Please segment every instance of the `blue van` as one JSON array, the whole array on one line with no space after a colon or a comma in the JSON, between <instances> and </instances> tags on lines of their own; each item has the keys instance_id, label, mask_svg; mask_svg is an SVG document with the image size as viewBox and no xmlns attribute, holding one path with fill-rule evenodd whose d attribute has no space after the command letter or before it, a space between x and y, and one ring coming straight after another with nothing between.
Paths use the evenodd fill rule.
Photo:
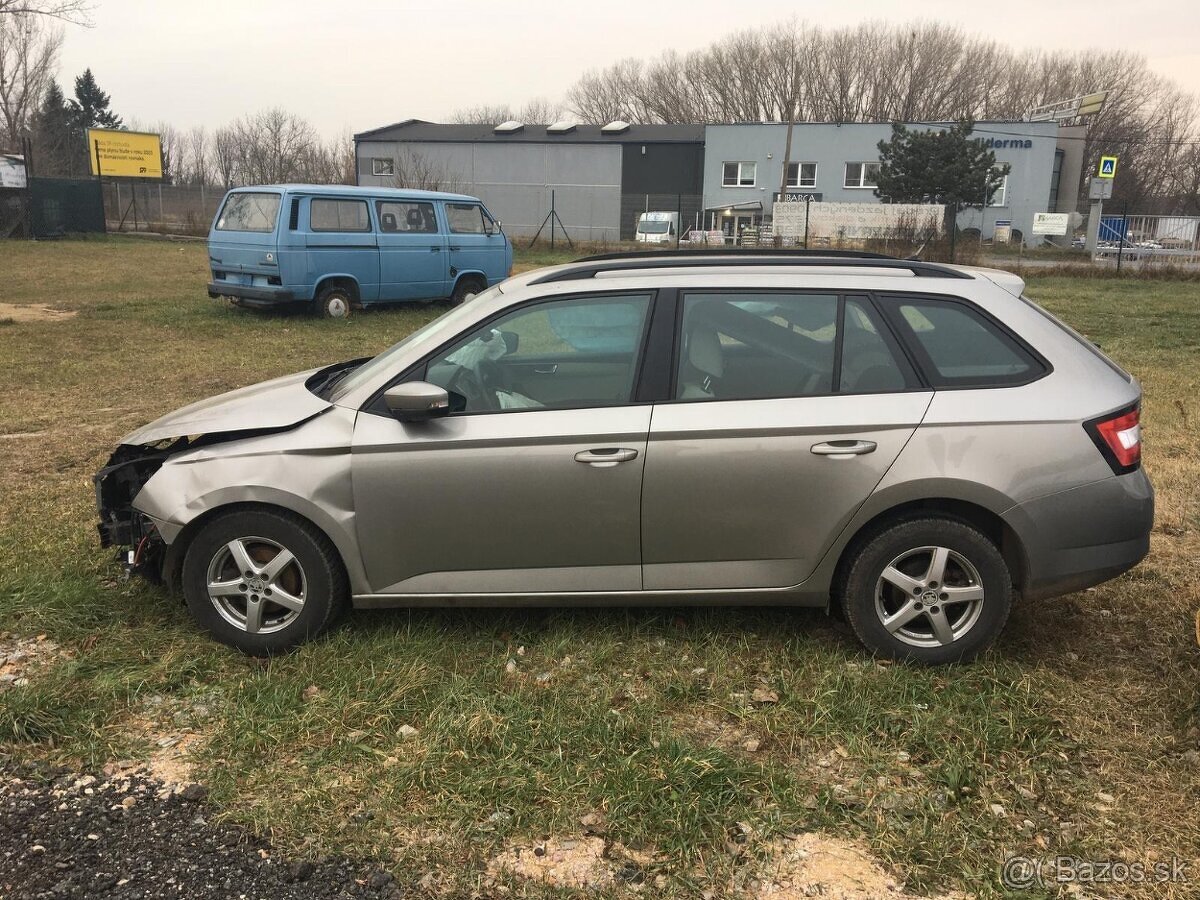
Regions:
<instances>
[{"instance_id":1,"label":"blue van","mask_svg":"<svg viewBox=\"0 0 1200 900\"><path fill-rule=\"evenodd\" d=\"M477 198L452 193L348 186L275 185L238 188L227 193L212 225L208 241L211 281L208 285L209 297L227 296L240 305L263 308L303 303L320 316L344 319L354 306L449 298L454 305L509 276L512 264L512 246L500 225Z\"/></svg>"}]
</instances>

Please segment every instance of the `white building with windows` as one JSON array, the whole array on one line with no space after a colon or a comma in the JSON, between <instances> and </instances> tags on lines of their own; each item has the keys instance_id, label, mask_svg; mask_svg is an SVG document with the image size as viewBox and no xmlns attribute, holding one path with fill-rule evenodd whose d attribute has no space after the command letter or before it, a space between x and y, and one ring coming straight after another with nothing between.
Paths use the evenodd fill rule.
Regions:
<instances>
[{"instance_id":1,"label":"white building with windows","mask_svg":"<svg viewBox=\"0 0 1200 900\"><path fill-rule=\"evenodd\" d=\"M961 229L977 229L990 240L999 226L1011 228L1012 240L1041 241L1030 234L1034 212L1075 212L1081 175L1084 128L1061 127L1054 123L1006 122L978 122L973 133L993 150L998 163L1007 163L1011 171L986 208L965 210L958 219ZM781 123L745 123L705 127L704 196L705 228L738 237L745 228L768 222L781 185L788 125ZM798 123L794 126L785 195L786 200L803 201L810 194L814 202L879 203L874 191L879 167L878 143L891 138L890 124ZM947 127L916 123L906 126L913 130Z\"/></svg>"}]
</instances>

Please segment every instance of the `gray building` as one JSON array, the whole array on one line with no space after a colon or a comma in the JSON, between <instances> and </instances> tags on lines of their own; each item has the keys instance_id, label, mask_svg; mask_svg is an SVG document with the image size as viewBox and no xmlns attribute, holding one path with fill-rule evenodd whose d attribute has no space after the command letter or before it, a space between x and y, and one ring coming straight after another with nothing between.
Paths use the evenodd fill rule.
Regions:
<instances>
[{"instance_id":1,"label":"gray building","mask_svg":"<svg viewBox=\"0 0 1200 900\"><path fill-rule=\"evenodd\" d=\"M700 221L705 130L703 125L630 125L619 121L601 127L564 122L547 125L515 123L449 125L409 120L355 135L358 184L362 185L438 187L478 196L512 235L531 236L544 224L553 204L559 220L573 240L631 240L638 215L646 210L679 210L685 223Z\"/></svg>"},{"instance_id":2,"label":"gray building","mask_svg":"<svg viewBox=\"0 0 1200 900\"><path fill-rule=\"evenodd\" d=\"M958 219L962 229L979 229L985 238L993 238L998 223L1009 223L1013 240L1041 241L1030 234L1034 212L1075 212L1082 165L1083 127L1061 128L1055 123L1005 122L978 122L973 135L990 144L998 163L1008 163L1011 171L987 208L965 210ZM704 198L705 228L737 235L744 228L770 219L772 205L780 190L788 125L779 123L709 125L705 131ZM874 191L874 175L878 165L878 144L891 136L890 124L796 123L793 131L786 199L800 199L812 193L814 201L845 203L879 203ZM945 126L912 124L912 130Z\"/></svg>"}]
</instances>

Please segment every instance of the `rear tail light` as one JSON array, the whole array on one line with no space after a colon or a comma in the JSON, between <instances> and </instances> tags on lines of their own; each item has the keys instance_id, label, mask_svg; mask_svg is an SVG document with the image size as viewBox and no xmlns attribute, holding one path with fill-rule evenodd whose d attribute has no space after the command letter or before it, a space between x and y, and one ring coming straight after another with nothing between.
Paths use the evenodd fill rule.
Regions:
<instances>
[{"instance_id":1,"label":"rear tail light","mask_svg":"<svg viewBox=\"0 0 1200 900\"><path fill-rule=\"evenodd\" d=\"M1137 469L1141 462L1141 444L1140 413L1139 406L1135 405L1084 423L1085 428L1098 448L1117 474L1123 474Z\"/></svg>"}]
</instances>

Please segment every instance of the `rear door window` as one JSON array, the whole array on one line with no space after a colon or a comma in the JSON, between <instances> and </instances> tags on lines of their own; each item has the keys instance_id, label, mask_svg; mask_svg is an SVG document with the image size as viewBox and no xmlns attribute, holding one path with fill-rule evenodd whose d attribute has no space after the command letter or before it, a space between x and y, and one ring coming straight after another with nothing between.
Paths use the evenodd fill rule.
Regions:
<instances>
[{"instance_id":1,"label":"rear door window","mask_svg":"<svg viewBox=\"0 0 1200 900\"><path fill-rule=\"evenodd\" d=\"M436 234L438 230L433 204L428 202L392 201L378 201L377 206L381 231L385 233L424 234Z\"/></svg>"},{"instance_id":2,"label":"rear door window","mask_svg":"<svg viewBox=\"0 0 1200 900\"><path fill-rule=\"evenodd\" d=\"M1042 374L1046 367L1012 335L965 302L945 299L904 298L896 304L898 324L907 332L928 379L934 387L975 386L999 386L1024 383Z\"/></svg>"},{"instance_id":3,"label":"rear door window","mask_svg":"<svg viewBox=\"0 0 1200 900\"><path fill-rule=\"evenodd\" d=\"M371 230L366 201L315 198L310 201L310 226L312 231L333 232L366 232Z\"/></svg>"},{"instance_id":4,"label":"rear door window","mask_svg":"<svg viewBox=\"0 0 1200 900\"><path fill-rule=\"evenodd\" d=\"M836 294L775 292L763 293L689 292L684 298L674 395L676 400L747 400L826 395L836 393L869 393L906 390L916 382L885 325L865 297L842 297Z\"/></svg>"},{"instance_id":5,"label":"rear door window","mask_svg":"<svg viewBox=\"0 0 1200 900\"><path fill-rule=\"evenodd\" d=\"M218 231L232 231L270 233L274 231L281 204L281 195L271 193L242 192L230 195L227 199L215 226Z\"/></svg>"}]
</instances>

